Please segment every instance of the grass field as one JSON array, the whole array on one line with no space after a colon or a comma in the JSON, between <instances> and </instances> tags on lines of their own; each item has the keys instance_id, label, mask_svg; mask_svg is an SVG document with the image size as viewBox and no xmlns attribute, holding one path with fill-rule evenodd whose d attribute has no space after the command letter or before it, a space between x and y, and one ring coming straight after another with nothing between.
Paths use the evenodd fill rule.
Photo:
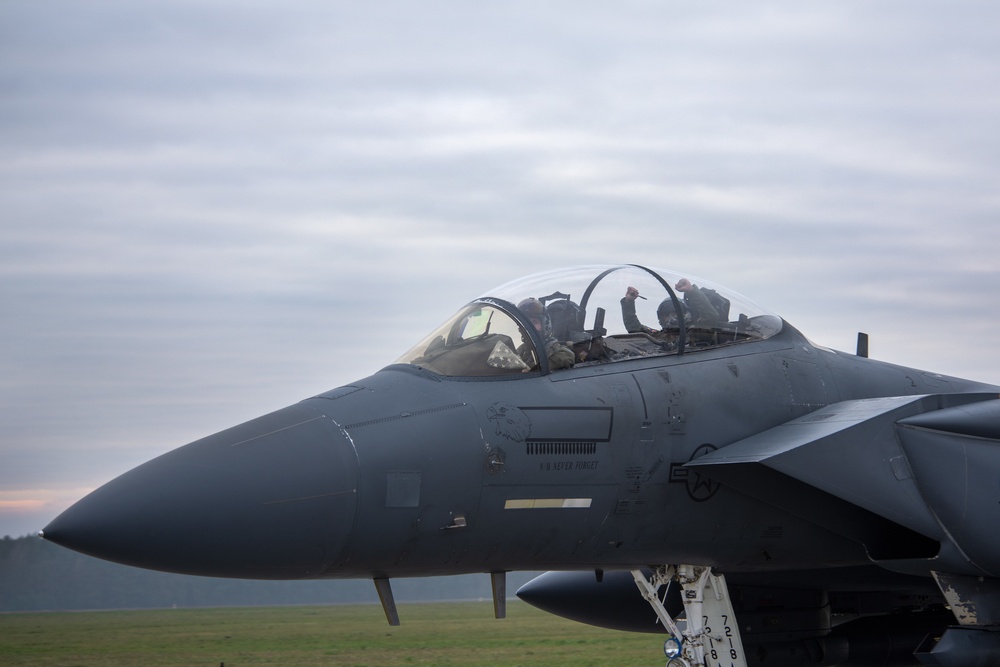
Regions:
<instances>
[{"instance_id":1,"label":"grass field","mask_svg":"<svg viewBox=\"0 0 1000 667\"><path fill-rule=\"evenodd\" d=\"M0 614L0 666L104 667L108 666L151 667L173 666L238 667L246 665L303 666L330 665L383 667L388 665L499 666L550 666L663 665L662 638L656 635L614 632L573 623L541 612L518 601L509 602L507 619L494 620L491 602L400 605L401 627L389 627L379 606L282 607Z\"/></svg>"}]
</instances>

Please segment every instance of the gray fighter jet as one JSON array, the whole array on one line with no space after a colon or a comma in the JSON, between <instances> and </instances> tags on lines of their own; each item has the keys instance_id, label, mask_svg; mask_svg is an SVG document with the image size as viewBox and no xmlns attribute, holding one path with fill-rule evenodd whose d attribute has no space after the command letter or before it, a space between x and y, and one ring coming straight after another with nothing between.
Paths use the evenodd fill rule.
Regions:
<instances>
[{"instance_id":1,"label":"gray fighter jet","mask_svg":"<svg viewBox=\"0 0 1000 667\"><path fill-rule=\"evenodd\" d=\"M138 567L198 575L268 579L372 578L391 623L398 623L390 578L484 572L492 575L496 615L504 616L505 572L552 569L517 592L537 607L584 622L623 630L665 633L664 653L671 667L766 665L1000 665L1000 387L869 360L862 335L856 355L816 346L788 323L737 293L689 276L632 265L560 269L509 283L475 299L386 368L370 376L181 447L112 480L65 511L43 530L44 538L86 554Z\"/></svg>"}]
</instances>

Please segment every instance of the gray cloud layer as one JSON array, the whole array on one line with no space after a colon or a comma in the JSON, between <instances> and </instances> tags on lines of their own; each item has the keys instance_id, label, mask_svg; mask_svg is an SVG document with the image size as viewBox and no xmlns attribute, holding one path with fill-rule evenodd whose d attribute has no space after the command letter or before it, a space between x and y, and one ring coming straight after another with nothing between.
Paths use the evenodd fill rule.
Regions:
<instances>
[{"instance_id":1,"label":"gray cloud layer","mask_svg":"<svg viewBox=\"0 0 1000 667\"><path fill-rule=\"evenodd\" d=\"M0 361L0 534L34 530L86 489L176 445L379 369L470 298L521 274L573 264L623 261L677 268L730 286L780 313L818 342L850 350L858 329L870 331L874 357L993 382L1000 380L1000 352L995 350L1000 152L994 123L1000 109L1000 10L992 3L623 3L384 3L154 3L14 1L0 5Z\"/></svg>"}]
</instances>

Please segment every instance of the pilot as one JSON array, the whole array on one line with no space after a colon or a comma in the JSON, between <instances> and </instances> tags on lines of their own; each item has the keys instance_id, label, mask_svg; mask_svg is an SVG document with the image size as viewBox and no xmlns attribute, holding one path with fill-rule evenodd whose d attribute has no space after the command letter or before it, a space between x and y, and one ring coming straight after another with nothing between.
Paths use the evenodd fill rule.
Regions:
<instances>
[{"instance_id":1,"label":"pilot","mask_svg":"<svg viewBox=\"0 0 1000 667\"><path fill-rule=\"evenodd\" d=\"M716 328L721 322L721 318L705 294L686 278L681 278L673 288L684 295L684 300L680 304L682 312L679 318L672 298L667 297L657 307L657 316L661 328L659 331L643 325L636 315L635 302L640 296L638 290L630 285L621 301L623 323L629 333L645 333L659 336L674 336L669 330L677 330L679 320L683 318L688 327L708 329Z\"/></svg>"},{"instance_id":2,"label":"pilot","mask_svg":"<svg viewBox=\"0 0 1000 667\"><path fill-rule=\"evenodd\" d=\"M573 366L576 358L574 352L567 346L555 339L551 330L551 323L543 304L537 298L528 298L521 301L517 306L532 324L544 341L550 370L564 369ZM518 355L533 369L536 365L531 344L526 340L517 350Z\"/></svg>"}]
</instances>

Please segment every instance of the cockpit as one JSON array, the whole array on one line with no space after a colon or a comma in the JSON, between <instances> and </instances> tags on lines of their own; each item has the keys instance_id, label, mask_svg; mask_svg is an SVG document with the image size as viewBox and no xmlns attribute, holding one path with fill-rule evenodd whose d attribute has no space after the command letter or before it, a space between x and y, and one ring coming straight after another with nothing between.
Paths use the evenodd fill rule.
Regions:
<instances>
[{"instance_id":1,"label":"cockpit","mask_svg":"<svg viewBox=\"0 0 1000 667\"><path fill-rule=\"evenodd\" d=\"M565 368L613 363L646 357L687 354L724 346L739 345L767 339L782 330L782 320L739 294L698 278L636 265L578 266L536 274L507 283L470 302L395 362L414 365L446 377L480 377L557 372Z\"/></svg>"}]
</instances>

